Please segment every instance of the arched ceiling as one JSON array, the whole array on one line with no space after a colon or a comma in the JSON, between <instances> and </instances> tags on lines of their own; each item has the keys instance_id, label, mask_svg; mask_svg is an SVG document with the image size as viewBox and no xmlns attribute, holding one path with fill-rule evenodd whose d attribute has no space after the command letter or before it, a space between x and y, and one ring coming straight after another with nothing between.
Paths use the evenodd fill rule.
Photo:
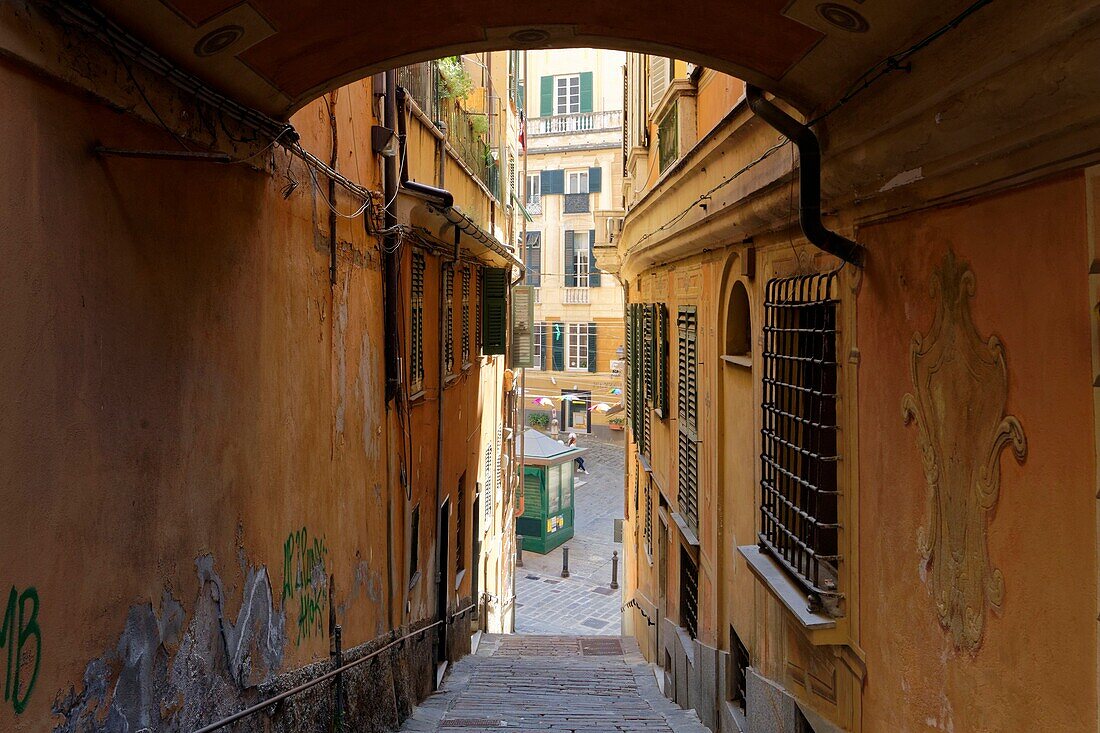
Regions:
<instances>
[{"instance_id":1,"label":"arched ceiling","mask_svg":"<svg viewBox=\"0 0 1100 733\"><path fill-rule=\"evenodd\" d=\"M456 53L514 48L601 47L659 53L699 63L757 83L807 111L833 99L867 67L955 15L969 3L946 0L699 0L688 2L659 0L375 0L95 0L99 8L157 50L226 95L281 119L331 88L395 66Z\"/></svg>"}]
</instances>

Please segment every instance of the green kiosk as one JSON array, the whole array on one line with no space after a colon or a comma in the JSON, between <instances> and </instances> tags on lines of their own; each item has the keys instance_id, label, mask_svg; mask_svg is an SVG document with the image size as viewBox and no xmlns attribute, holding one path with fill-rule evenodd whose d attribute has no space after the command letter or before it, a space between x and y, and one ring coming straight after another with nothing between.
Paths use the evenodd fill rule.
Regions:
<instances>
[{"instance_id":1,"label":"green kiosk","mask_svg":"<svg viewBox=\"0 0 1100 733\"><path fill-rule=\"evenodd\" d=\"M524 513L517 519L516 530L522 537L523 550L546 554L574 536L574 459L588 451L584 448L571 448L532 428L528 428L524 435Z\"/></svg>"}]
</instances>

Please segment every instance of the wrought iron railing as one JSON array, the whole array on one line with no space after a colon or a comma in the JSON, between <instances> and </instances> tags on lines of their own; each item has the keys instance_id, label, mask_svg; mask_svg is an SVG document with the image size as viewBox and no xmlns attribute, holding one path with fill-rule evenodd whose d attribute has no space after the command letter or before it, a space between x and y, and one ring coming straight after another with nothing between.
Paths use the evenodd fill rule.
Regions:
<instances>
[{"instance_id":1,"label":"wrought iron railing","mask_svg":"<svg viewBox=\"0 0 1100 733\"><path fill-rule=\"evenodd\" d=\"M590 193L568 193L564 195L564 205L563 209L565 214L580 213L588 213L590 210Z\"/></svg>"},{"instance_id":2,"label":"wrought iron railing","mask_svg":"<svg viewBox=\"0 0 1100 733\"><path fill-rule=\"evenodd\" d=\"M622 110L617 110L608 111L568 114L534 118L529 121L529 134L533 136L579 133L617 129L621 127L622 121Z\"/></svg>"}]
</instances>

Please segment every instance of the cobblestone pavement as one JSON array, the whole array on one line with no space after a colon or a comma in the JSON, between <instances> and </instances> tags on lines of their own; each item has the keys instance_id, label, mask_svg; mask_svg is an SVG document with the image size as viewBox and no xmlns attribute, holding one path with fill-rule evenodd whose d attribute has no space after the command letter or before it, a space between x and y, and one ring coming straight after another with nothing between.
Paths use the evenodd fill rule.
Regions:
<instances>
[{"instance_id":1,"label":"cobblestone pavement","mask_svg":"<svg viewBox=\"0 0 1100 733\"><path fill-rule=\"evenodd\" d=\"M682 709L660 693L652 672L641 656L634 641L625 637L527 636L484 636L476 653L457 662L439 690L414 711L401 730L415 733L442 731L457 733L496 731L599 733L631 732L660 733L707 733L694 712Z\"/></svg>"},{"instance_id":2,"label":"cobblestone pavement","mask_svg":"<svg viewBox=\"0 0 1100 733\"><path fill-rule=\"evenodd\" d=\"M622 576L622 545L613 542L613 519L623 517L624 457L622 443L600 442L584 436L579 439L581 446L590 449L585 458L588 474L577 473L575 496L575 536L563 546L569 546L570 578L561 578L563 548L558 548L546 555L524 551L524 567L516 569L516 632L531 634L596 634L617 635L621 633L621 590L610 588L612 551L620 552L619 580Z\"/></svg>"}]
</instances>

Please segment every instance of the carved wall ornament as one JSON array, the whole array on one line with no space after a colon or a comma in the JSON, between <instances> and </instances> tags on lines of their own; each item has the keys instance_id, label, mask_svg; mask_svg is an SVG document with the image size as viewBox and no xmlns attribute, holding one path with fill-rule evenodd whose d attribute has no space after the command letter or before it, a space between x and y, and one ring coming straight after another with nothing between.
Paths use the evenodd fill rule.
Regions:
<instances>
[{"instance_id":1,"label":"carved wall ornament","mask_svg":"<svg viewBox=\"0 0 1100 733\"><path fill-rule=\"evenodd\" d=\"M1000 457L1010 443L1017 460L1022 463L1028 450L1022 426L1015 417L1004 414L1008 387L1004 346L995 334L983 341L972 321L970 302L976 288L975 274L949 250L930 284L930 296L939 303L930 332L913 334L910 368L913 390L901 400L904 424L916 423L928 490L929 523L918 532L918 545L929 571L928 578L941 625L949 632L957 648L975 652L982 640L987 606L1000 609L1004 595L1004 574L992 567L987 548L988 517L999 500Z\"/></svg>"}]
</instances>

